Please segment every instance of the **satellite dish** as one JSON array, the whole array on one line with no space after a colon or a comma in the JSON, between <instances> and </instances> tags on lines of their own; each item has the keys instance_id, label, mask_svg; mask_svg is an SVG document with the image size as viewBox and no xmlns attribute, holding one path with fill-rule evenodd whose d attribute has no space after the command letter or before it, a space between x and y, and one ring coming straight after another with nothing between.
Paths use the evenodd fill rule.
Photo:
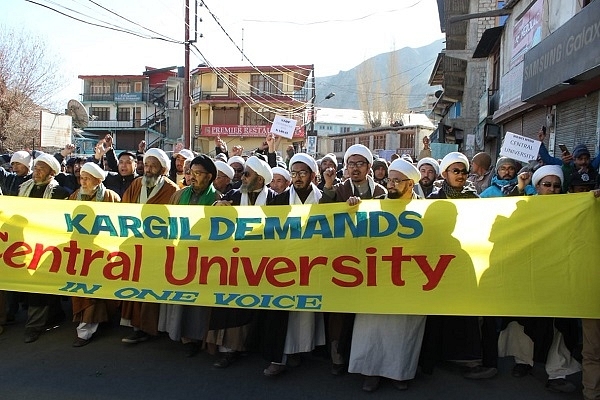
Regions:
<instances>
[{"instance_id":1,"label":"satellite dish","mask_svg":"<svg viewBox=\"0 0 600 400\"><path fill-rule=\"evenodd\" d=\"M437 90L434 94L435 97L439 99L442 95L443 94L443 90Z\"/></svg>"},{"instance_id":2,"label":"satellite dish","mask_svg":"<svg viewBox=\"0 0 600 400\"><path fill-rule=\"evenodd\" d=\"M68 103L66 114L72 117L74 127L79 128L84 128L88 126L89 120L89 116L86 110L84 105L75 99L70 99Z\"/></svg>"}]
</instances>

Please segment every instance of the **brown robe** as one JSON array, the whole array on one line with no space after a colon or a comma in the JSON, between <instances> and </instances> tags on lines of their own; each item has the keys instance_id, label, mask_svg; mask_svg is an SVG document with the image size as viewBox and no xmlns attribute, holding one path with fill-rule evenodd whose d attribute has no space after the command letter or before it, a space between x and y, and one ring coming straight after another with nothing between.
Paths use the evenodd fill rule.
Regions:
<instances>
[{"instance_id":1,"label":"brown robe","mask_svg":"<svg viewBox=\"0 0 600 400\"><path fill-rule=\"evenodd\" d=\"M154 336L158 334L158 324L160 304L155 303L124 301L122 306L121 315L122 319L130 320L132 326L141 330L146 333ZM178 189L178 185L165 176L165 181L158 193L147 201L146 204L168 204L171 197ZM138 203L142 188L142 177L137 177L131 184L127 190L123 194L122 202L127 203Z\"/></svg>"}]
</instances>

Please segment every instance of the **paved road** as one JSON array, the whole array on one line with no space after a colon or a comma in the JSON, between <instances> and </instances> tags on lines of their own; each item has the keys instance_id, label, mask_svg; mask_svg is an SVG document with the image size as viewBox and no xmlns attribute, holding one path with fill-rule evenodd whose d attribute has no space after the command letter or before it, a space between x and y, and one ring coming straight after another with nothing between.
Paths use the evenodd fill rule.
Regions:
<instances>
[{"instance_id":1,"label":"paved road","mask_svg":"<svg viewBox=\"0 0 600 400\"><path fill-rule=\"evenodd\" d=\"M562 394L548 392L544 387L546 376L542 365L536 365L531 376L515 379L509 374L512 367L511 360L501 359L498 377L483 381L471 381L461 377L459 368L450 363L439 366L431 376L419 373L407 392L399 392L388 382L384 382L376 393L366 393L361 390L362 378L354 374L338 377L330 375L328 360L312 355L305 357L303 364L275 378L265 378L261 373L267 364L256 354L250 354L223 371L213 367L214 356L203 352L192 358L186 358L181 344L175 343L165 336L137 345L125 345L120 342L120 338L130 333L130 329L116 326L104 327L93 342L82 348L71 348L75 335L75 324L69 321L46 333L36 342L29 344L23 342L23 313L20 313L17 324L8 326L0 337L0 400L27 399L93 400L132 399L259 399L263 400L304 399L466 399L517 400L524 399L582 399L581 392ZM580 387L580 374L569 378Z\"/></svg>"}]
</instances>

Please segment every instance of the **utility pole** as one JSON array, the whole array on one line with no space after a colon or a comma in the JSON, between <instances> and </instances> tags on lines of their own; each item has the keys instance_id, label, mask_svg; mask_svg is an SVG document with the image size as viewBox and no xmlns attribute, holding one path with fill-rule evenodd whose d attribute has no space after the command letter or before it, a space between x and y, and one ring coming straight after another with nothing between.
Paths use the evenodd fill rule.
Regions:
<instances>
[{"instance_id":1,"label":"utility pole","mask_svg":"<svg viewBox=\"0 0 600 400\"><path fill-rule=\"evenodd\" d=\"M190 86L190 43L189 20L189 0L186 0L185 11L185 56L184 73L183 96L183 126L184 146L186 149L190 149L191 135L191 109Z\"/></svg>"}]
</instances>

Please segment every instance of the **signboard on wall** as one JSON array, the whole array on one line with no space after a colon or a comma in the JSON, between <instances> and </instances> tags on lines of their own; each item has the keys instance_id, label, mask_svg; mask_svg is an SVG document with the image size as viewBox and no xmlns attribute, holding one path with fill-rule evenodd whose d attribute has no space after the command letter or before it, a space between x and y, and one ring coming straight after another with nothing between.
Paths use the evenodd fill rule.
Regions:
<instances>
[{"instance_id":1,"label":"signboard on wall","mask_svg":"<svg viewBox=\"0 0 600 400\"><path fill-rule=\"evenodd\" d=\"M542 29L542 21L543 1L537 0L530 7L522 16L515 21L513 28L513 38L512 53L510 67L511 68L522 61L525 53L534 46L541 41Z\"/></svg>"}]
</instances>

